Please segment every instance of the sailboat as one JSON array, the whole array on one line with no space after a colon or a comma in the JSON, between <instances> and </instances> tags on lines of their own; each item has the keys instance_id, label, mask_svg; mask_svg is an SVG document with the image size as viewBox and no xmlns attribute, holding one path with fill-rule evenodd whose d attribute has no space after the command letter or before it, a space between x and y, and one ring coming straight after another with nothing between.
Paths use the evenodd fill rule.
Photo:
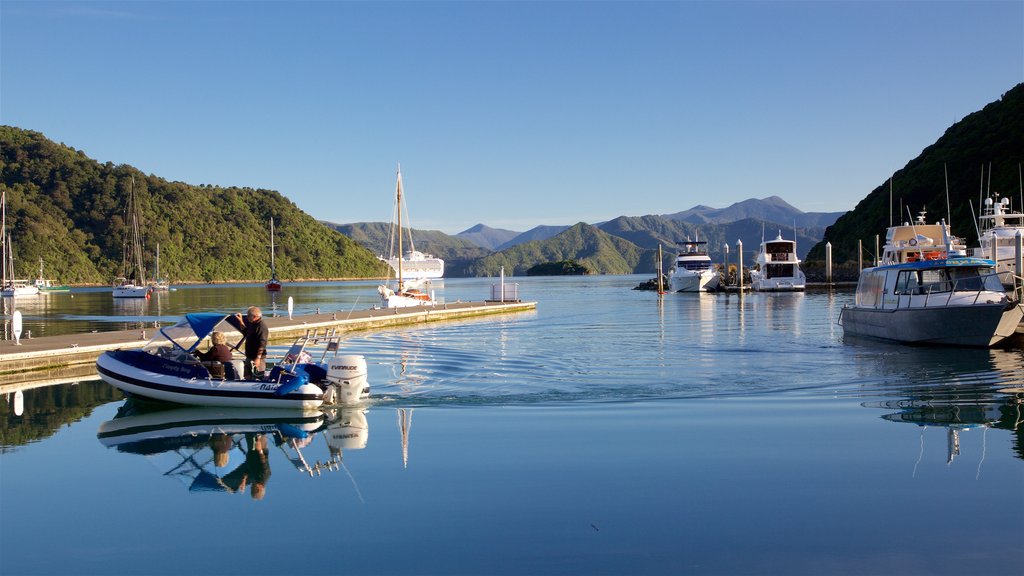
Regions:
<instances>
[{"instance_id":1,"label":"sailboat","mask_svg":"<svg viewBox=\"0 0 1024 576\"><path fill-rule=\"evenodd\" d=\"M266 284L266 289L269 291L276 292L281 290L282 284L276 275L275 260L274 229L274 224L272 216L270 219L270 259L271 277Z\"/></svg>"},{"instance_id":2,"label":"sailboat","mask_svg":"<svg viewBox=\"0 0 1024 576\"><path fill-rule=\"evenodd\" d=\"M16 280L14 273L14 259L11 238L6 226L6 190L0 193L0 241L3 247L2 279L0 277L0 296L7 297L34 295L39 293L39 288L25 280Z\"/></svg>"},{"instance_id":3,"label":"sailboat","mask_svg":"<svg viewBox=\"0 0 1024 576\"><path fill-rule=\"evenodd\" d=\"M150 285L151 290L156 291L169 291L170 289L168 280L160 276L160 246L157 242L156 249L156 253L154 277Z\"/></svg>"},{"instance_id":4,"label":"sailboat","mask_svg":"<svg viewBox=\"0 0 1024 576\"><path fill-rule=\"evenodd\" d=\"M404 259L400 257L403 253L403 241L402 214L403 210L402 195L402 179L399 165L397 176L395 212L389 245L393 246L397 239L397 250L394 254L398 254L397 263L397 285L395 289L390 288L386 283L379 286L378 291L381 297L381 303L384 308L393 308L419 306L433 306L435 303L432 297L424 291L430 282L426 279L419 279L407 282L403 276L403 264ZM409 233L411 242L411 227Z\"/></svg>"},{"instance_id":5,"label":"sailboat","mask_svg":"<svg viewBox=\"0 0 1024 576\"><path fill-rule=\"evenodd\" d=\"M41 257L39 260L40 265L38 278L34 281L34 285L38 288L40 292L66 292L71 290L68 285L56 285L53 280L45 279L43 271L43 260Z\"/></svg>"},{"instance_id":6,"label":"sailboat","mask_svg":"<svg viewBox=\"0 0 1024 576\"><path fill-rule=\"evenodd\" d=\"M150 298L150 288L145 283L145 274L142 253L142 244L137 201L134 190L134 177L132 177L126 213L129 219L125 234L122 276L116 278L113 288L113 298Z\"/></svg>"}]
</instances>

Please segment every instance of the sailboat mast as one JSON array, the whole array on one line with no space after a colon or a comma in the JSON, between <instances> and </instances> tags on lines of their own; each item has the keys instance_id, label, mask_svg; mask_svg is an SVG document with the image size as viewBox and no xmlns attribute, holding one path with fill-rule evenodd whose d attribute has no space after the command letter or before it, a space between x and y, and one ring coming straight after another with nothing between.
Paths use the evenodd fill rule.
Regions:
<instances>
[{"instance_id":1,"label":"sailboat mast","mask_svg":"<svg viewBox=\"0 0 1024 576\"><path fill-rule=\"evenodd\" d=\"M0 280L0 287L6 287L8 278L7 275L7 262L6 223L6 189L0 193L0 212L3 212L0 216L0 244L2 244L2 250L0 250L0 254L3 260L2 275L2 280Z\"/></svg>"},{"instance_id":2,"label":"sailboat mast","mask_svg":"<svg viewBox=\"0 0 1024 576\"><path fill-rule=\"evenodd\" d=\"M274 224L273 217L270 217L270 253L271 275L272 279L276 278L275 257L274 229Z\"/></svg>"},{"instance_id":3,"label":"sailboat mast","mask_svg":"<svg viewBox=\"0 0 1024 576\"><path fill-rule=\"evenodd\" d=\"M402 261L403 257L402 234L402 184L400 166L399 166L397 174L396 194L397 216L397 225L398 247L397 257L398 261L398 285L400 291L403 286L403 278Z\"/></svg>"}]
</instances>

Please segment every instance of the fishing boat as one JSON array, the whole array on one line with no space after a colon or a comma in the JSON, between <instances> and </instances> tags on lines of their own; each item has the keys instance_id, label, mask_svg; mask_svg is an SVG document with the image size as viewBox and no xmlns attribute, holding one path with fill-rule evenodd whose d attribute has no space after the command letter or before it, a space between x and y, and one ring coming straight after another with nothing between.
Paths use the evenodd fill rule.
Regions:
<instances>
[{"instance_id":1,"label":"fishing boat","mask_svg":"<svg viewBox=\"0 0 1024 576\"><path fill-rule=\"evenodd\" d=\"M756 259L757 269L750 272L752 290L763 292L788 291L803 291L806 286L806 278L800 267L800 261L797 254L796 241L783 239L780 231L776 239L768 241L762 240Z\"/></svg>"},{"instance_id":2,"label":"fishing boat","mask_svg":"<svg viewBox=\"0 0 1024 576\"><path fill-rule=\"evenodd\" d=\"M56 292L66 292L70 291L70 287L66 285L58 285L53 280L45 279L43 271L43 259L40 257L39 264L40 262L39 275L35 280L34 283L41 293Z\"/></svg>"},{"instance_id":3,"label":"fishing boat","mask_svg":"<svg viewBox=\"0 0 1024 576\"><path fill-rule=\"evenodd\" d=\"M131 396L190 405L314 409L324 404L347 404L357 402L369 396L365 357L352 355L339 355L339 336L306 336L298 338L278 364L266 373L245 379L244 359L236 353L241 343L241 324L236 316L214 313L187 314L178 324L160 328L151 341L141 350L117 350L102 354L95 363L101 378ZM237 356L229 362L201 361L196 356L199 346L215 331L224 333ZM313 360L314 346L323 348L319 360Z\"/></svg>"},{"instance_id":4,"label":"fishing boat","mask_svg":"<svg viewBox=\"0 0 1024 576\"><path fill-rule=\"evenodd\" d=\"M688 239L679 243L680 249L677 255L675 265L670 271L670 282L673 290L679 292L698 292L715 289L720 281L713 267L711 259L708 254L706 241Z\"/></svg>"},{"instance_id":5,"label":"fishing boat","mask_svg":"<svg viewBox=\"0 0 1024 576\"><path fill-rule=\"evenodd\" d=\"M397 261L394 270L397 275L397 285L393 288L386 283L379 286L378 291L381 298L381 305L385 308L393 308L423 306L433 306L435 302L431 294L428 294L429 286L429 278L410 279L405 276L403 266L404 258L391 257ZM401 171L399 166L397 173L396 196L394 216L388 245L392 247L397 243L397 250L393 254L403 254L403 231L402 218L404 206ZM411 227L409 231L411 243Z\"/></svg>"},{"instance_id":6,"label":"fishing boat","mask_svg":"<svg viewBox=\"0 0 1024 576\"><path fill-rule=\"evenodd\" d=\"M964 256L962 241L952 236L946 223L925 224L923 211L916 222L890 227L887 232L885 249L879 265L861 271L854 303L843 308L839 320L845 335L880 339L912 344L921 344L990 347L1016 335L1024 314L1019 289L1007 292L992 260Z\"/></svg>"},{"instance_id":7,"label":"fishing boat","mask_svg":"<svg viewBox=\"0 0 1024 576\"><path fill-rule=\"evenodd\" d=\"M116 278L113 287L113 298L149 298L151 290L145 281L141 227L137 200L134 190L134 177L132 177L126 210L126 214L128 218L123 245L122 275Z\"/></svg>"},{"instance_id":8,"label":"fishing boat","mask_svg":"<svg viewBox=\"0 0 1024 576\"><path fill-rule=\"evenodd\" d=\"M6 222L6 189L0 193L0 245L2 245L2 253L0 257L2 261L2 273L0 273L0 297L14 297L35 295L39 293L39 288L29 281L16 279L14 272L14 258L12 240Z\"/></svg>"},{"instance_id":9,"label":"fishing boat","mask_svg":"<svg viewBox=\"0 0 1024 576\"><path fill-rule=\"evenodd\" d=\"M1016 256L1016 242L1015 238L1018 233L1024 236L1024 213L1013 209L1009 198L995 196L986 198L978 218L979 228L979 247L970 249L971 256L992 259L997 263L997 271L1002 272L1020 273L1016 270L1015 260Z\"/></svg>"},{"instance_id":10,"label":"fishing boat","mask_svg":"<svg viewBox=\"0 0 1024 576\"><path fill-rule=\"evenodd\" d=\"M152 291L170 291L170 285L168 279L160 275L160 244L157 243L156 248L155 269L153 278L149 285Z\"/></svg>"},{"instance_id":11,"label":"fishing boat","mask_svg":"<svg viewBox=\"0 0 1024 576\"><path fill-rule=\"evenodd\" d=\"M282 287L282 282L276 277L275 256L274 231L274 224L272 216L270 219L270 262L271 276L265 286L268 291L275 292L280 291Z\"/></svg>"}]
</instances>

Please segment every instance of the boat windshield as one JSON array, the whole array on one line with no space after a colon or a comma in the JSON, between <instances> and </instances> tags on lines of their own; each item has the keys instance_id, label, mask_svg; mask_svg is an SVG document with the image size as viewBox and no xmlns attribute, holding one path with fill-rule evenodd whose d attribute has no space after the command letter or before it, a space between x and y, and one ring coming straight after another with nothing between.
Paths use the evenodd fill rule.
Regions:
<instances>
[{"instance_id":1,"label":"boat windshield","mask_svg":"<svg viewBox=\"0 0 1024 576\"><path fill-rule=\"evenodd\" d=\"M900 271L894 293L911 295L922 294L931 294L949 292L975 292L979 291L1004 292L1000 278L991 267L982 267L967 266L963 267L910 270Z\"/></svg>"}]
</instances>

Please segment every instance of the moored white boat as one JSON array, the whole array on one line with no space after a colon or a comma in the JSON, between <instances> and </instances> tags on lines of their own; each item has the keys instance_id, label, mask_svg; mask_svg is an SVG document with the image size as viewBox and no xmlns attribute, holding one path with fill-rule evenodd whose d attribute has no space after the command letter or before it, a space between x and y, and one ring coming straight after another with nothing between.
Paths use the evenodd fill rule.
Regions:
<instances>
[{"instance_id":1,"label":"moored white boat","mask_svg":"<svg viewBox=\"0 0 1024 576\"><path fill-rule=\"evenodd\" d=\"M680 247L675 264L669 273L672 290L678 292L697 292L716 289L719 279L707 250L707 242L697 240L693 241L689 240L679 243Z\"/></svg>"},{"instance_id":2,"label":"moored white boat","mask_svg":"<svg viewBox=\"0 0 1024 576\"><path fill-rule=\"evenodd\" d=\"M6 222L6 189L0 195L0 245L2 245L2 254L0 254L0 267L3 271L0 275L0 296L7 297L29 296L39 294L39 288L30 281L15 279L14 270L14 263L13 246Z\"/></svg>"},{"instance_id":3,"label":"moored white boat","mask_svg":"<svg viewBox=\"0 0 1024 576\"><path fill-rule=\"evenodd\" d=\"M997 264L997 271L1017 273L1015 264L1016 256L1016 242L1015 238L1018 233L1024 235L1024 213L1013 209L1009 198L989 198L984 201L981 215L978 217L979 225L979 247L970 249L971 256L995 260Z\"/></svg>"},{"instance_id":4,"label":"moored white boat","mask_svg":"<svg viewBox=\"0 0 1024 576\"><path fill-rule=\"evenodd\" d=\"M398 257L392 257L388 259L380 258L389 264L393 271L397 274L401 266L404 278L413 279L439 279L444 277L444 260L429 254L425 254L419 251L413 250L406 252L400 263Z\"/></svg>"},{"instance_id":5,"label":"moored white boat","mask_svg":"<svg viewBox=\"0 0 1024 576\"><path fill-rule=\"evenodd\" d=\"M403 264L405 259L392 256L387 262L394 260L396 265L394 269L397 275L397 285L393 288L386 283L378 286L378 293L381 298L381 305L385 308L393 308L423 306L433 306L435 302L429 286L429 279L423 278L410 280L405 276ZM395 209L389 246L393 247L397 243L395 254L403 254L403 232L402 217L404 206L401 170L399 166L397 174ZM410 230L410 244L411 242L411 228ZM390 270L392 264L388 264Z\"/></svg>"},{"instance_id":6,"label":"moored white boat","mask_svg":"<svg viewBox=\"0 0 1024 576\"><path fill-rule=\"evenodd\" d=\"M800 267L800 261L797 254L796 241L783 239L780 231L776 239L768 241L762 241L756 259L757 269L750 272L752 290L764 292L783 291L803 291L806 286L806 278Z\"/></svg>"},{"instance_id":7,"label":"moored white boat","mask_svg":"<svg viewBox=\"0 0 1024 576\"><path fill-rule=\"evenodd\" d=\"M986 347L994 346L1015 335L1024 315L1018 290L1008 294L992 260L962 257L962 244L950 234L946 223L926 225L922 215L916 223L889 228L881 265L861 271L854 303L843 308L839 320L846 335L876 338L905 343Z\"/></svg>"},{"instance_id":8,"label":"moored white boat","mask_svg":"<svg viewBox=\"0 0 1024 576\"><path fill-rule=\"evenodd\" d=\"M114 298L149 298L151 290L145 281L145 273L142 252L142 236L140 219L136 196L134 190L134 178L132 176L126 211L129 219L125 231L124 246L123 275L115 279L112 292Z\"/></svg>"},{"instance_id":9,"label":"moored white boat","mask_svg":"<svg viewBox=\"0 0 1024 576\"><path fill-rule=\"evenodd\" d=\"M314 409L325 403L353 403L365 398L370 391L366 381L366 364L363 356L339 355L337 338L327 339L300 338L287 353L282 362L265 375L256 375L251 379L244 379L244 360L240 358L227 362L201 362L194 354L206 337L216 331L224 332L229 341L240 336L239 325L233 314L200 313L187 315L177 325L160 328L152 340L141 350L118 350L101 354L96 363L101 378L130 395L183 404L211 406L272 407L303 409ZM308 345L327 345L319 361L313 361Z\"/></svg>"}]
</instances>

